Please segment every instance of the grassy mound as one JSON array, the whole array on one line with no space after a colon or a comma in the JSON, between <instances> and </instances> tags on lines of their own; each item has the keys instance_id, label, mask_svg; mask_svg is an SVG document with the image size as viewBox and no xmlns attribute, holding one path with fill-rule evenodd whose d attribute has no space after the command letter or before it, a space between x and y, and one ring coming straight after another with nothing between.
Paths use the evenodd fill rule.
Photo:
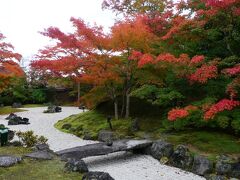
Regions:
<instances>
[{"instance_id":1,"label":"grassy mound","mask_svg":"<svg viewBox=\"0 0 240 180\"><path fill-rule=\"evenodd\" d=\"M59 159L55 158L54 160L42 161L33 160L29 159L24 159L24 161L12 167L6 168L0 168L0 179L3 180L20 180L45 179L49 179L74 180L81 179L82 175L78 173L72 173L64 172L64 162L60 161ZM0 150L0 154L3 155L15 155L20 156L31 151L31 150L26 148L20 147L1 147Z\"/></svg>"},{"instance_id":2,"label":"grassy mound","mask_svg":"<svg viewBox=\"0 0 240 180\"><path fill-rule=\"evenodd\" d=\"M167 138L169 141L175 144L186 144L190 145L194 149L199 150L197 151L204 152L210 154L240 154L240 143L239 138L226 134L217 132L199 131L183 131L181 132L174 133L168 135Z\"/></svg>"},{"instance_id":3,"label":"grassy mound","mask_svg":"<svg viewBox=\"0 0 240 180\"><path fill-rule=\"evenodd\" d=\"M114 130L121 138L127 137L136 138L164 139L171 142L176 145L181 144L185 144L189 146L192 151L201 154L212 156L223 153L231 155L240 155L240 143L239 138L234 136L219 132L203 131L196 130L180 131L168 132L170 131L165 130L161 124L161 119L145 118L140 118L139 121L140 130L136 132L131 132L131 127L132 119L127 119L113 120L112 122ZM83 137L84 132L88 132L96 139L99 131L103 129L109 130L105 115L96 111L89 111L84 113L76 115L73 115L65 119L58 122L55 127L60 130L69 133L74 134L80 137ZM70 124L71 128L67 129L63 129L65 124Z\"/></svg>"},{"instance_id":4,"label":"grassy mound","mask_svg":"<svg viewBox=\"0 0 240 180\"><path fill-rule=\"evenodd\" d=\"M0 107L0 115L4 115L12 113L21 112L26 111L26 110L15 108L10 107L12 106L3 106L5 107ZM27 104L22 106L24 107L22 108L31 108L40 107L44 107L44 105L40 104Z\"/></svg>"},{"instance_id":5,"label":"grassy mound","mask_svg":"<svg viewBox=\"0 0 240 180\"><path fill-rule=\"evenodd\" d=\"M63 120L62 120L55 124L55 127L60 130L69 133L77 135L75 136L83 137L84 133L89 133L95 139L97 139L98 132L101 130L108 130L110 129L105 116L101 114L96 111L90 111L76 115L73 115ZM117 120L112 120L113 131L115 131L120 137L124 137L127 136L130 131L129 127L130 127L131 120L121 119ZM71 124L71 128L67 129L62 128L67 124Z\"/></svg>"},{"instance_id":6,"label":"grassy mound","mask_svg":"<svg viewBox=\"0 0 240 180\"><path fill-rule=\"evenodd\" d=\"M14 108L13 108L10 106L6 106L4 107L0 107L0 115L4 115L12 113L25 111L25 110Z\"/></svg>"},{"instance_id":7,"label":"grassy mound","mask_svg":"<svg viewBox=\"0 0 240 180\"><path fill-rule=\"evenodd\" d=\"M41 107L45 107L45 105L39 104L27 104L22 106L24 107L22 108L30 108Z\"/></svg>"}]
</instances>

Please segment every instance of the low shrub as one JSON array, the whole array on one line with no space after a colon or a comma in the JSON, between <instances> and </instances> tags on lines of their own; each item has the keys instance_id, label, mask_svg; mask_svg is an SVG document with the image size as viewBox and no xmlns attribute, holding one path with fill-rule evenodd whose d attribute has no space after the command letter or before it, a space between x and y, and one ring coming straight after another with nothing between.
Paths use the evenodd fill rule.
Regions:
<instances>
[{"instance_id":1,"label":"low shrub","mask_svg":"<svg viewBox=\"0 0 240 180\"><path fill-rule=\"evenodd\" d=\"M191 113L186 117L182 118L180 118L172 122L167 119L168 118L163 118L162 124L166 130L183 130L192 129L211 128L217 130L225 130L223 131L228 132L231 134L240 134L240 113L239 108L234 109L236 110L228 111L224 111L219 113L211 120L204 120L203 117L203 111L199 110L197 110ZM162 116L165 117L165 116L166 115Z\"/></svg>"},{"instance_id":2,"label":"low shrub","mask_svg":"<svg viewBox=\"0 0 240 180\"><path fill-rule=\"evenodd\" d=\"M29 131L23 132L18 131L16 134L19 138L19 141L23 143L24 146L28 147L32 147L36 145L37 144L45 143L49 140L43 136L34 135L34 132L33 131Z\"/></svg>"}]
</instances>

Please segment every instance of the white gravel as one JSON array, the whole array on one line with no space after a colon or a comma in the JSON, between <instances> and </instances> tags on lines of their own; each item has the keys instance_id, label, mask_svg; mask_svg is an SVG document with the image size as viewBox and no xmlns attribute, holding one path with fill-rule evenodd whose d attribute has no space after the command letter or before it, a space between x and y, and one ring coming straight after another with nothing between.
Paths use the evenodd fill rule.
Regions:
<instances>
[{"instance_id":1,"label":"white gravel","mask_svg":"<svg viewBox=\"0 0 240 180\"><path fill-rule=\"evenodd\" d=\"M183 171L177 168L166 166L161 164L155 159L150 156L144 155L134 155L128 152L119 152L108 155L96 157L91 157L83 159L88 165L90 171L102 171L107 172L116 180L176 180L174 179L183 180L196 180L205 179L201 177L188 172ZM47 107L41 107L37 108L26 108L28 111L16 113L20 116L30 118L30 125L26 125L8 126L13 130L19 131L24 131L33 130L35 134L44 136L48 138L48 143L53 151L57 151L78 146L94 143L94 141L89 141L83 140L73 135L61 132L54 128L54 124L59 120L63 119L73 114L77 114L82 112L78 108L72 107L63 107L63 112L59 113L51 114L44 114L43 112ZM7 125L7 120L5 120L5 116L0 116L0 124Z\"/></svg>"},{"instance_id":2,"label":"white gravel","mask_svg":"<svg viewBox=\"0 0 240 180\"><path fill-rule=\"evenodd\" d=\"M71 115L81 113L82 111L77 108L73 107L62 107L62 112L60 113L43 113L44 110L46 110L46 107L41 107L37 108L24 108L29 111L27 111L16 113L18 116L29 118L30 125L20 125L8 126L11 130L22 131L26 131L33 130L35 134L44 136L48 139L48 143L50 147L53 151L57 151L73 147L85 145L90 143L94 143L94 141L84 141L74 135L69 134L61 132L55 128L54 129L54 124L60 120L70 116ZM7 124L8 120L4 120L6 116L0 116L0 124L8 125Z\"/></svg>"}]
</instances>

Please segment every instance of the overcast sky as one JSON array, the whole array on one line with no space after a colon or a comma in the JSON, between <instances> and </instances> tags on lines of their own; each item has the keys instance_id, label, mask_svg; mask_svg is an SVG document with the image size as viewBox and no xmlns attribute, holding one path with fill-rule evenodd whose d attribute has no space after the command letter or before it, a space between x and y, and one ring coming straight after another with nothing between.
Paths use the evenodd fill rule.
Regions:
<instances>
[{"instance_id":1,"label":"overcast sky","mask_svg":"<svg viewBox=\"0 0 240 180\"><path fill-rule=\"evenodd\" d=\"M7 41L12 43L15 47L15 50L20 53L25 57L31 56L36 53L38 49L48 44L49 40L37 32L41 31L50 26L55 26L66 32L71 31L72 27L70 21L70 17L79 17L85 20L90 23L96 23L105 27L106 29L112 25L113 25L115 16L109 11L102 11L101 6L102 0L0 0L0 31L7 37Z\"/></svg>"}]
</instances>

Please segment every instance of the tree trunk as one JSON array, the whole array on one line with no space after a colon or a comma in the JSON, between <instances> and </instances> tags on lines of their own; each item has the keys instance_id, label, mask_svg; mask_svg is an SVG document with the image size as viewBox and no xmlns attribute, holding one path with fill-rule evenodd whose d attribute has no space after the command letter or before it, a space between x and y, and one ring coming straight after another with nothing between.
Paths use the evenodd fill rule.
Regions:
<instances>
[{"instance_id":1,"label":"tree trunk","mask_svg":"<svg viewBox=\"0 0 240 180\"><path fill-rule=\"evenodd\" d=\"M79 105L80 101L80 82L78 82L77 85L77 91L78 95L77 96L77 101Z\"/></svg>"},{"instance_id":2,"label":"tree trunk","mask_svg":"<svg viewBox=\"0 0 240 180\"><path fill-rule=\"evenodd\" d=\"M118 119L118 104L117 100L114 100L114 109L115 119Z\"/></svg>"},{"instance_id":3,"label":"tree trunk","mask_svg":"<svg viewBox=\"0 0 240 180\"><path fill-rule=\"evenodd\" d=\"M122 98L122 107L120 116L123 117L124 116L125 104L125 93L123 93Z\"/></svg>"},{"instance_id":4,"label":"tree trunk","mask_svg":"<svg viewBox=\"0 0 240 180\"><path fill-rule=\"evenodd\" d=\"M127 91L126 96L126 111L125 118L129 118L130 110L130 95Z\"/></svg>"}]
</instances>

